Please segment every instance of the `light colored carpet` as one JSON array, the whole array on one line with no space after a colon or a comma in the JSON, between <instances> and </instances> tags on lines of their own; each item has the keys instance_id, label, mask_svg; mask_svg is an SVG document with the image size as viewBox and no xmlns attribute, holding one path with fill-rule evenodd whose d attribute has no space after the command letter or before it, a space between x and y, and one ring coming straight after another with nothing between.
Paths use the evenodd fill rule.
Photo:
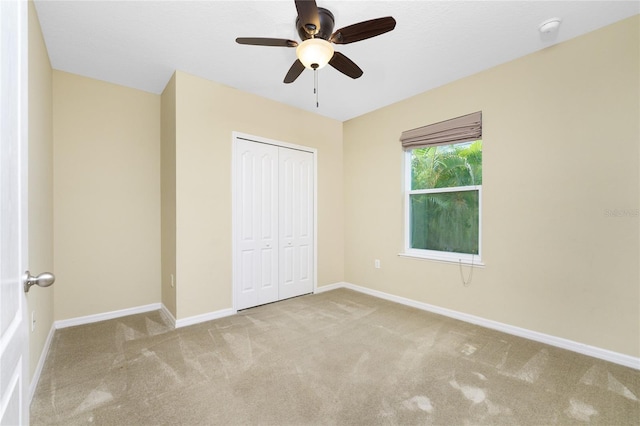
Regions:
<instances>
[{"instance_id":1,"label":"light colored carpet","mask_svg":"<svg viewBox=\"0 0 640 426\"><path fill-rule=\"evenodd\" d=\"M292 299L243 311L233 316L172 331L158 311L57 331L31 407L32 424L85 424L126 425L167 424L363 425L386 424L419 425L514 424L592 424L619 425L640 423L640 371L624 367L342 289Z\"/></svg>"}]
</instances>

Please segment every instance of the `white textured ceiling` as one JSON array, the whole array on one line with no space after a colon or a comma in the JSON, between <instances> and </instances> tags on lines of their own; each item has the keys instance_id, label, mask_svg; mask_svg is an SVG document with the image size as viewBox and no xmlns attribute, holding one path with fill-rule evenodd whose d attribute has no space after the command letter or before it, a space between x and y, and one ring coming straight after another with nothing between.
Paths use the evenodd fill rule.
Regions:
<instances>
[{"instance_id":1,"label":"white textured ceiling","mask_svg":"<svg viewBox=\"0 0 640 426\"><path fill-rule=\"evenodd\" d=\"M365 20L392 15L398 23L393 32L352 44L334 46L365 70L361 78L353 80L328 66L318 72L320 105L317 109L313 92L313 71L306 70L293 84L283 84L282 80L296 57L294 48L249 46L235 44L235 37L269 37L299 40L295 27L296 9L293 1L76 1L36 0L36 7L53 68L155 93L161 93L173 72L179 70L329 117L344 121L458 79L572 38L639 13L639 1L339 1L317 0L318 6L328 8L335 16L335 29ZM537 25L552 17L562 18L562 24L557 34L550 38L541 36Z\"/></svg>"}]
</instances>

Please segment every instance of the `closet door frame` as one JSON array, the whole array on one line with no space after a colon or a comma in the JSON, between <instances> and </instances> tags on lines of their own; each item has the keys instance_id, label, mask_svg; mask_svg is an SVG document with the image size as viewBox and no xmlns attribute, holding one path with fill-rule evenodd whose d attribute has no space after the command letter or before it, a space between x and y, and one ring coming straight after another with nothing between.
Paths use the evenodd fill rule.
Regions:
<instances>
[{"instance_id":1,"label":"closet door frame","mask_svg":"<svg viewBox=\"0 0 640 426\"><path fill-rule=\"evenodd\" d=\"M232 194L232 287L233 309L236 313L238 309L238 294L241 284L239 281L240 273L240 262L238 258L239 240L239 235L238 210L240 183L237 179L238 140L241 140L260 143L307 152L313 154L313 294L317 289L317 220L318 216L317 209L317 189L318 185L317 172L317 149L301 145L280 141L270 139L234 131L232 134L232 157L231 178L232 186L231 190Z\"/></svg>"}]
</instances>

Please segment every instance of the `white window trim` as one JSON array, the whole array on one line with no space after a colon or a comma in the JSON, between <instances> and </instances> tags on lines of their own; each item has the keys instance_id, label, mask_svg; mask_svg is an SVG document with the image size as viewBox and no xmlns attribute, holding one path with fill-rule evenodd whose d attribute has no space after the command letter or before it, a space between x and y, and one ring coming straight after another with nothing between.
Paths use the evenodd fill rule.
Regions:
<instances>
[{"instance_id":1,"label":"white window trim","mask_svg":"<svg viewBox=\"0 0 640 426\"><path fill-rule=\"evenodd\" d=\"M441 262L453 263L478 266L482 267L485 266L482 260L482 185L443 188L416 190L411 190L411 150L405 152L404 160L404 251L398 256L430 260ZM432 250L416 249L410 247L410 196L418 194L469 191L478 190L479 227L478 230L478 254L457 253Z\"/></svg>"}]
</instances>

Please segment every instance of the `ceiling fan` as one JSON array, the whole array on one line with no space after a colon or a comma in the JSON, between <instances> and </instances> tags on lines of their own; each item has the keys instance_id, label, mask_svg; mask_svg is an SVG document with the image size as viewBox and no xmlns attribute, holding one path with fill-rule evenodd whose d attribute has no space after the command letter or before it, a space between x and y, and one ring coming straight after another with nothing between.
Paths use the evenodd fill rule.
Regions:
<instances>
[{"instance_id":1,"label":"ceiling fan","mask_svg":"<svg viewBox=\"0 0 640 426\"><path fill-rule=\"evenodd\" d=\"M328 64L344 74L354 79L359 78L364 73L354 62L340 52L334 51L333 44L346 44L368 39L389 32L395 28L396 22L393 17L386 17L369 20L350 25L333 32L334 24L334 15L328 10L317 6L315 0L295 0L297 12L296 27L302 42L287 39L265 38L236 38L237 43L247 45L287 47L296 47L297 60L293 64L284 78L284 83L293 83L305 68L316 70L321 68Z\"/></svg>"}]
</instances>

